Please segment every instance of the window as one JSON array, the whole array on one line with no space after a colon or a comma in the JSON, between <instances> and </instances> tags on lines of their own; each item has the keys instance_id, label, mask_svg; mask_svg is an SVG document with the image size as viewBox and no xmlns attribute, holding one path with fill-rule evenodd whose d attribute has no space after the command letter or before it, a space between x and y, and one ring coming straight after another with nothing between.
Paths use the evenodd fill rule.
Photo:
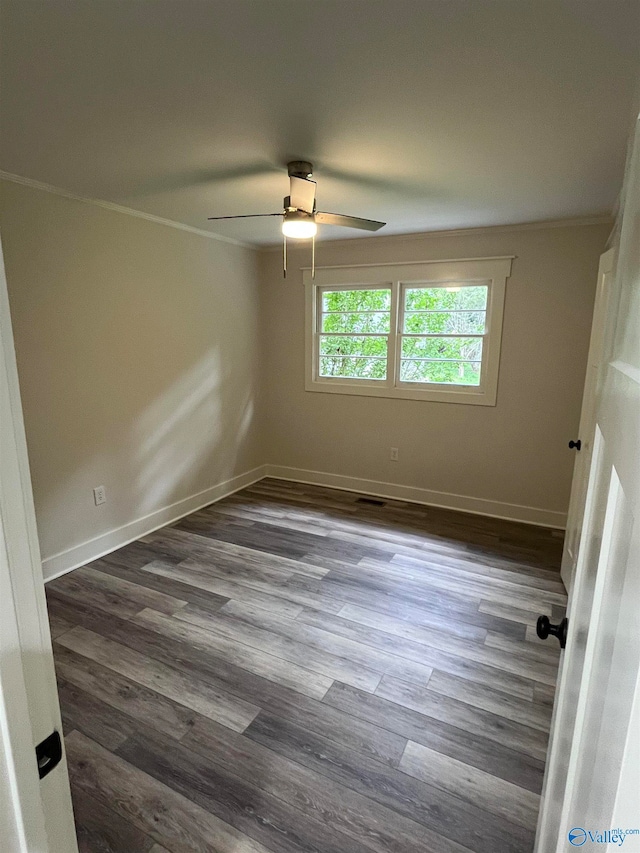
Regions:
<instances>
[{"instance_id":1,"label":"window","mask_svg":"<svg viewBox=\"0 0 640 853\"><path fill-rule=\"evenodd\" d=\"M431 286L403 285L401 293L400 358L399 381L424 384L437 384L479 387L481 378L483 342L486 331L486 313L489 284L475 284L449 283L444 286Z\"/></svg>"},{"instance_id":2,"label":"window","mask_svg":"<svg viewBox=\"0 0 640 853\"><path fill-rule=\"evenodd\" d=\"M317 269L315 281L306 270L304 275L307 292L307 390L328 392L493 405L496 401L503 305L506 279L510 273L511 258Z\"/></svg>"},{"instance_id":3,"label":"window","mask_svg":"<svg viewBox=\"0 0 640 853\"><path fill-rule=\"evenodd\" d=\"M319 366L318 375L323 378L336 377L353 379L386 380L391 318L391 288L382 286L377 288L347 289L320 289Z\"/></svg>"}]
</instances>

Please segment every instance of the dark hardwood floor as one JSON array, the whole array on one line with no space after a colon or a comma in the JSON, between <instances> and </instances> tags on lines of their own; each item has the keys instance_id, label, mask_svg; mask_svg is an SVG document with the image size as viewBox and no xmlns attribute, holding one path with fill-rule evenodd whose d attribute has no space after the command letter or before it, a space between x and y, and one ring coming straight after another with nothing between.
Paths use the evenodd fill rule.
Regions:
<instances>
[{"instance_id":1,"label":"dark hardwood floor","mask_svg":"<svg viewBox=\"0 0 640 853\"><path fill-rule=\"evenodd\" d=\"M545 529L393 501L372 501L351 493L273 480L265 480L48 584L47 593L80 849L84 853L192 853L529 853L533 846L559 653L558 645L538 642L533 625L539 612L560 616L567 600L559 576L562 535Z\"/></svg>"}]
</instances>

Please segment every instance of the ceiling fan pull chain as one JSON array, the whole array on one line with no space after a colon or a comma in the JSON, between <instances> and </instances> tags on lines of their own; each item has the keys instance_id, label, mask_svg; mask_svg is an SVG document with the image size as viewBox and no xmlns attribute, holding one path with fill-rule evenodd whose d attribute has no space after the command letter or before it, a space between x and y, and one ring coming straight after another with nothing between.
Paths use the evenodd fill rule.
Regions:
<instances>
[{"instance_id":1,"label":"ceiling fan pull chain","mask_svg":"<svg viewBox=\"0 0 640 853\"><path fill-rule=\"evenodd\" d=\"M283 235L283 276L286 280L287 272L287 239L286 235Z\"/></svg>"},{"instance_id":2,"label":"ceiling fan pull chain","mask_svg":"<svg viewBox=\"0 0 640 853\"><path fill-rule=\"evenodd\" d=\"M312 238L312 279L315 279L315 235L313 235Z\"/></svg>"}]
</instances>

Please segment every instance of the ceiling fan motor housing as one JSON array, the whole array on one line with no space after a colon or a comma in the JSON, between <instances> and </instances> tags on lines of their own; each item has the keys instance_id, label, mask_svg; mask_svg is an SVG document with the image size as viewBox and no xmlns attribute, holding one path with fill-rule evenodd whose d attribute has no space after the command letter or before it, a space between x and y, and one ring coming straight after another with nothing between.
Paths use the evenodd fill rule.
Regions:
<instances>
[{"instance_id":1,"label":"ceiling fan motor housing","mask_svg":"<svg viewBox=\"0 0 640 853\"><path fill-rule=\"evenodd\" d=\"M313 164L307 161L292 161L287 164L289 178L290 177L296 177L307 180L311 178L313 174Z\"/></svg>"}]
</instances>

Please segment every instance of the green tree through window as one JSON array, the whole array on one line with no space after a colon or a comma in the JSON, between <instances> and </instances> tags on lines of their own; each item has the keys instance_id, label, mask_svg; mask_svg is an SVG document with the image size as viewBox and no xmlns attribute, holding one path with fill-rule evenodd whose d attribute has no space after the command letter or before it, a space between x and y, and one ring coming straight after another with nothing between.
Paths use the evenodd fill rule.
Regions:
<instances>
[{"instance_id":1,"label":"green tree through window","mask_svg":"<svg viewBox=\"0 0 640 853\"><path fill-rule=\"evenodd\" d=\"M488 287L484 285L459 285L453 283L441 286L407 286L402 290L399 382L477 386L480 382L483 342L485 331ZM346 290L323 290L321 294L318 365L319 377L346 379L387 380L389 344L391 329L391 287Z\"/></svg>"},{"instance_id":2,"label":"green tree through window","mask_svg":"<svg viewBox=\"0 0 640 853\"><path fill-rule=\"evenodd\" d=\"M401 342L400 381L409 382L461 385L480 385L483 342L486 320L487 286L458 286L452 284L447 286L418 288L408 287L404 290L403 305L403 321Z\"/></svg>"},{"instance_id":3,"label":"green tree through window","mask_svg":"<svg viewBox=\"0 0 640 853\"><path fill-rule=\"evenodd\" d=\"M325 291L322 294L322 310L319 349L319 375L323 377L334 377L385 380L387 376L387 364L391 309L391 289Z\"/></svg>"}]
</instances>

